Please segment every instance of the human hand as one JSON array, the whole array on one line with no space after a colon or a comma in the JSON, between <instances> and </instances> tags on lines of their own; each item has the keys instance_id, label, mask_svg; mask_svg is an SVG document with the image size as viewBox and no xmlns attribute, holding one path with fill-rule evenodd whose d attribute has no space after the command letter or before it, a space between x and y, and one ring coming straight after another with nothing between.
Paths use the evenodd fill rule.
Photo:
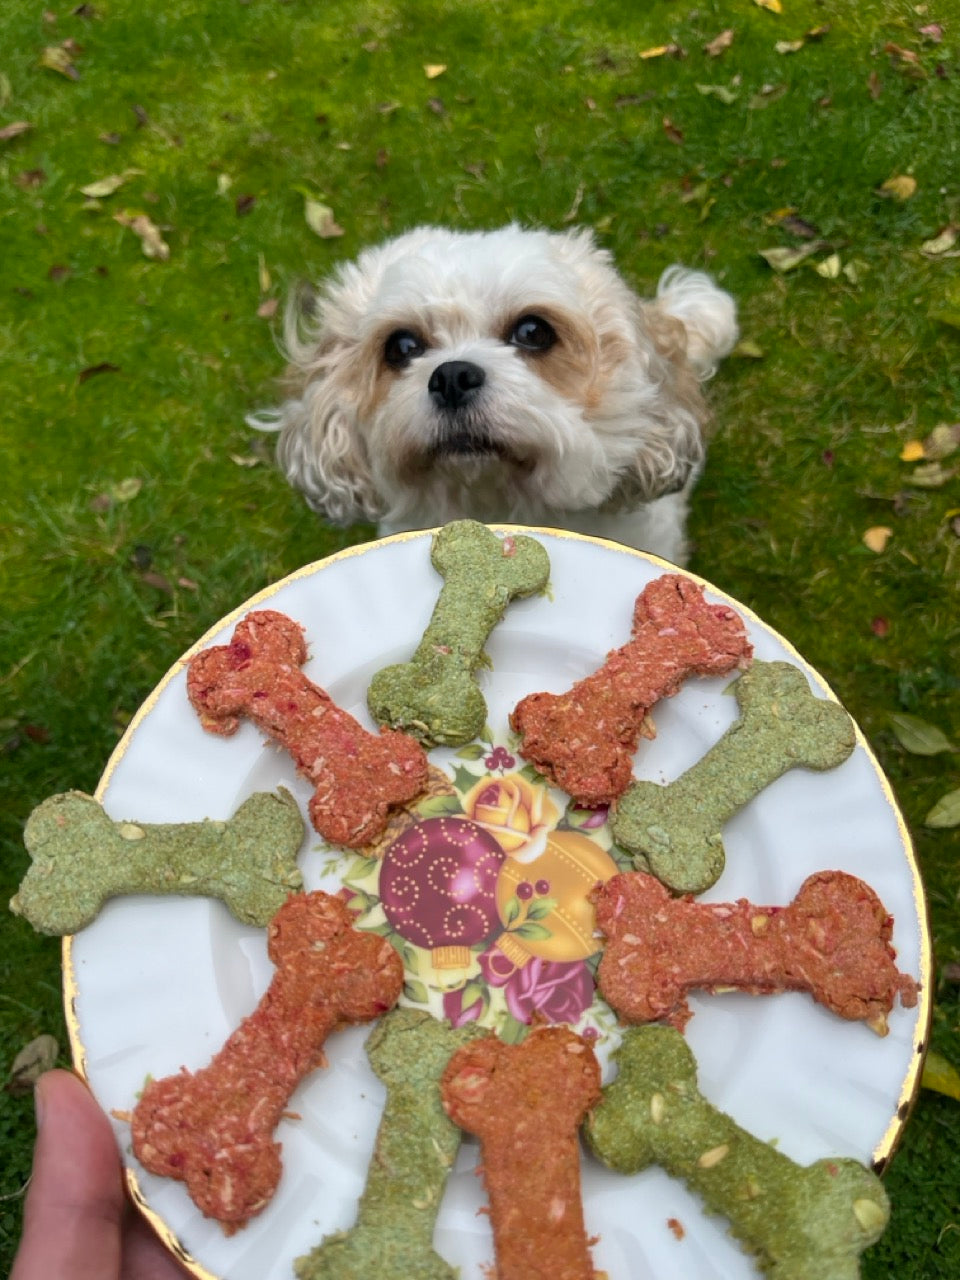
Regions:
<instances>
[{"instance_id":1,"label":"human hand","mask_svg":"<svg viewBox=\"0 0 960 1280\"><path fill-rule=\"evenodd\" d=\"M32 1176L25 1204L23 1233L9 1280L185 1280L190 1274L179 1265L125 1196L119 1153L111 1125L83 1082L69 1071L53 1070L40 1077L35 1087L38 1121Z\"/></svg>"}]
</instances>

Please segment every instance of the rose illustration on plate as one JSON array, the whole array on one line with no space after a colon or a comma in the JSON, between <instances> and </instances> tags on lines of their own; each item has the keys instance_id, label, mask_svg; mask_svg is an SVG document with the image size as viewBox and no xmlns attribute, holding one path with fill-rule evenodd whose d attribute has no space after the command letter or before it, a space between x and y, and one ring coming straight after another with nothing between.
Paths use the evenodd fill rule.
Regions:
<instances>
[{"instance_id":1,"label":"rose illustration on plate","mask_svg":"<svg viewBox=\"0 0 960 1280\"><path fill-rule=\"evenodd\" d=\"M495 838L504 852L525 863L540 854L545 846L548 832L557 824L559 814L545 787L534 785L517 772L497 778L490 777L482 778L464 795L462 803L465 814Z\"/></svg>"}]
</instances>

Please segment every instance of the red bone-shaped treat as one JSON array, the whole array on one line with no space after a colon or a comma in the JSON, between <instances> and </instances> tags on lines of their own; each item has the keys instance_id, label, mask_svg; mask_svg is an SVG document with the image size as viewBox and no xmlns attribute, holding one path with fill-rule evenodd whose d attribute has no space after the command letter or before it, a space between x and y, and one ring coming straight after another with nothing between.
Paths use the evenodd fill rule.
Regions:
<instances>
[{"instance_id":1,"label":"red bone-shaped treat","mask_svg":"<svg viewBox=\"0 0 960 1280\"><path fill-rule=\"evenodd\" d=\"M323 1046L328 1034L342 1025L371 1021L397 1002L403 983L403 966L398 954L385 938L351 928L352 916L342 901L320 891L290 897L268 926L268 953L277 970L257 1009L242 1022L210 1064L194 1073L183 1068L179 1074L148 1082L131 1117L133 1152L148 1171L185 1181L189 1195L203 1213L220 1221L228 1234L259 1212L272 1197L281 1174L280 1145L272 1136L294 1090L303 1077L325 1062Z\"/></svg>"},{"instance_id":2,"label":"red bone-shaped treat","mask_svg":"<svg viewBox=\"0 0 960 1280\"><path fill-rule=\"evenodd\" d=\"M893 921L874 891L860 879L841 871L824 871L808 876L790 905L758 907L743 898L733 903L700 903L689 897L674 898L656 878L643 872L618 874L596 891L596 925L608 938L597 976L601 992L622 1019L633 1024L663 1019L681 1030L691 1016L685 993L695 989L712 990L729 987L757 995L790 990L804 991L843 1018L864 1021L879 1034L887 1034L887 1017L898 994L903 1005L911 1008L917 1000L917 982L897 970L891 939Z\"/></svg>"},{"instance_id":3,"label":"red bone-shaped treat","mask_svg":"<svg viewBox=\"0 0 960 1280\"><path fill-rule=\"evenodd\" d=\"M470 1042L453 1054L440 1083L444 1108L456 1124L479 1137L482 1147L482 1170L489 1197L496 1256L496 1280L595 1280L582 1216L578 1130L585 1114L601 1098L599 1065L590 1045L567 1027L538 1027L520 1044L508 1045L493 1035Z\"/></svg>"},{"instance_id":4,"label":"red bone-shaped treat","mask_svg":"<svg viewBox=\"0 0 960 1280\"><path fill-rule=\"evenodd\" d=\"M730 606L706 604L700 586L682 575L670 574L650 582L635 601L631 641L608 654L605 664L561 695L538 691L522 699L509 718L515 731L521 735L520 753L582 805L595 806L612 802L631 782L632 757L645 730L646 714L658 700L674 695L688 675L721 675L748 664L752 651L743 623Z\"/></svg>"},{"instance_id":5,"label":"red bone-shaped treat","mask_svg":"<svg viewBox=\"0 0 960 1280\"><path fill-rule=\"evenodd\" d=\"M308 655L301 626L283 614L266 610L250 613L237 625L231 643L202 651L190 659L187 676L187 693L206 730L227 736L234 733L245 715L283 746L316 789L308 808L315 829L331 842L357 848L377 838L388 821L391 808L414 799L426 786L428 764L422 747L408 734L386 729L379 735L370 733L300 671Z\"/></svg>"}]
</instances>

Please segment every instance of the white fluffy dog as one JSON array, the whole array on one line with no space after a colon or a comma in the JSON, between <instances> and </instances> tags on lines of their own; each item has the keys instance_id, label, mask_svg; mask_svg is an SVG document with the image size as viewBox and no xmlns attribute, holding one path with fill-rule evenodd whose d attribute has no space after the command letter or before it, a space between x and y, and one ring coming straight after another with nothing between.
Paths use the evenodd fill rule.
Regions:
<instances>
[{"instance_id":1,"label":"white fluffy dog","mask_svg":"<svg viewBox=\"0 0 960 1280\"><path fill-rule=\"evenodd\" d=\"M586 230L554 233L511 225L497 231L461 233L427 226L402 235L343 265L316 295L308 317L288 312L285 338L291 367L290 398L277 409L250 419L255 426L279 430L277 457L290 483L303 491L310 506L336 524L375 519L382 533L433 526L462 517L565 528L611 538L682 564L686 558L685 525L688 499L702 462L707 411L699 388L737 339L735 303L708 275L673 266L662 274L654 301L639 300Z\"/></svg>"}]
</instances>

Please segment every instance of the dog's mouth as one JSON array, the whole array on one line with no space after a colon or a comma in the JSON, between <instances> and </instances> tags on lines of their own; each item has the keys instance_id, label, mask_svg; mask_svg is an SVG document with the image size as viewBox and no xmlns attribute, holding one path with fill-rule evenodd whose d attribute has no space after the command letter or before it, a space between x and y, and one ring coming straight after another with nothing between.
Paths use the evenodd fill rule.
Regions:
<instances>
[{"instance_id":1,"label":"dog's mouth","mask_svg":"<svg viewBox=\"0 0 960 1280\"><path fill-rule=\"evenodd\" d=\"M488 457L505 458L509 455L505 447L485 433L462 430L453 430L445 433L431 444L428 450L428 459L432 462L448 458L457 458Z\"/></svg>"}]
</instances>

